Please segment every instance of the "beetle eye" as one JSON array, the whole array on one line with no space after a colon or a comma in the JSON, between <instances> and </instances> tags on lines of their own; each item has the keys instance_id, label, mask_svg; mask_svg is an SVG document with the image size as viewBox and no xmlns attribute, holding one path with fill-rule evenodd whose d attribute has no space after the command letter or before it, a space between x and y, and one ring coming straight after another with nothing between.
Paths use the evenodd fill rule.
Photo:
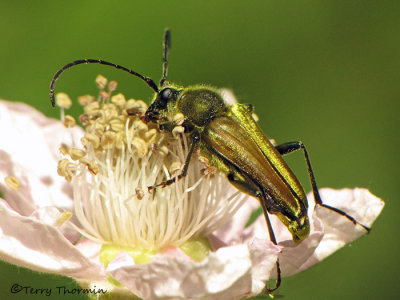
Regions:
<instances>
[{"instance_id":1,"label":"beetle eye","mask_svg":"<svg viewBox=\"0 0 400 300\"><path fill-rule=\"evenodd\" d=\"M164 88L166 89L162 90L160 94L161 94L160 96L162 97L159 97L165 101L168 101L172 95L172 90L169 88Z\"/></svg>"}]
</instances>

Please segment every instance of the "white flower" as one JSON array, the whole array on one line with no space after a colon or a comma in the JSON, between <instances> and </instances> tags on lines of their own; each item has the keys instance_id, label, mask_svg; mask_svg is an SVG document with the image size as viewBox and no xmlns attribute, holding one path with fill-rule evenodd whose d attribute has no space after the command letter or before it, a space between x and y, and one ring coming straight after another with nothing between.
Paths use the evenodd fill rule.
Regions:
<instances>
[{"instance_id":1,"label":"white flower","mask_svg":"<svg viewBox=\"0 0 400 300\"><path fill-rule=\"evenodd\" d=\"M143 110L142 103L126 101L120 94L111 101L108 112L93 104L94 111L88 109L89 103L99 103L82 97L86 114L80 118L90 129L85 133L77 126L67 129L61 122L48 118L25 104L0 101L0 169L1 189L5 199L0 199L0 259L34 270L60 274L99 286L106 285L109 275L134 294L145 299L235 299L260 293L267 280L276 276L275 263L279 255L283 276L290 276L312 266L345 245L366 233L362 227L356 226L341 215L321 207L314 208L313 195L309 195L310 236L298 245L294 244L288 231L276 217L270 216L279 245L272 244L262 215L251 226L244 228L252 211L258 207L258 202L234 189L221 174L213 175L206 162L196 157L191 164L188 176L177 183L148 192L147 187L178 174L187 152L187 147L179 139L168 138L145 126L136 116L121 115L128 108L131 112ZM383 207L383 202L363 188L338 190L326 189L319 190L324 202L345 211L366 226L371 226ZM87 121L95 114L108 119L107 125ZM66 125L74 124L68 116L62 116ZM60 164L60 145L65 160ZM114 131L116 136L104 135L107 131ZM118 115L113 115L115 106L120 108ZM57 163L59 173L69 180L71 184L57 174ZM100 139L90 135L99 133Z\"/></svg>"}]
</instances>

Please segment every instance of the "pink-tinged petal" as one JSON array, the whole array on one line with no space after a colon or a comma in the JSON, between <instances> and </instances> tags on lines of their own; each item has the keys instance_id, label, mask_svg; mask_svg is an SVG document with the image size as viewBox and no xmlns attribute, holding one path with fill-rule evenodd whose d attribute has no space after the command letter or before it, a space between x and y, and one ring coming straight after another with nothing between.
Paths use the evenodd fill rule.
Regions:
<instances>
[{"instance_id":1,"label":"pink-tinged petal","mask_svg":"<svg viewBox=\"0 0 400 300\"><path fill-rule=\"evenodd\" d=\"M287 240L280 243L283 246L282 251L280 258L282 274L285 277L291 276L304 270L310 267L309 262L311 258L315 255L315 252L321 241L324 235L322 222L314 216L312 216L312 228L308 237L299 244L297 245L291 240Z\"/></svg>"},{"instance_id":2,"label":"pink-tinged petal","mask_svg":"<svg viewBox=\"0 0 400 300\"><path fill-rule=\"evenodd\" d=\"M33 108L23 103L0 101L0 127L8 130L0 130L0 178L2 186L6 176L14 176L21 181L20 195L6 189L2 189L6 199L15 210L26 216L31 214L36 207L53 206L67 208L71 207L71 200L72 190L62 177L57 175L57 164L58 148L62 142L72 145L83 135L83 131L78 127L71 129L65 128L60 121L48 118Z\"/></svg>"},{"instance_id":3,"label":"pink-tinged petal","mask_svg":"<svg viewBox=\"0 0 400 300\"><path fill-rule=\"evenodd\" d=\"M315 252L303 265L303 269L308 268L322 260L347 244L366 234L366 230L359 225L355 225L345 217L323 207L316 206L315 214L322 223L324 235ZM344 189L340 190L326 189L320 189L321 199L327 204L342 210L352 216L359 222L370 227L373 223L380 213L384 206L384 202L375 196L371 194L368 190L360 188L353 189ZM312 199L312 195L309 195L309 199Z\"/></svg>"},{"instance_id":4,"label":"pink-tinged petal","mask_svg":"<svg viewBox=\"0 0 400 300\"><path fill-rule=\"evenodd\" d=\"M310 218L311 229L309 237L297 245L293 242L290 234L285 226L274 215L270 215L271 223L277 240L283 252L279 256L283 276L291 276L308 268L322 260L348 243L353 241L366 233L365 229L358 225L356 226L345 217L331 210L319 206L315 207L312 193L308 194L309 207L308 214ZM334 190L325 188L320 190L320 194L324 203L340 209L344 211L366 226L370 226L380 213L384 205L383 201L371 194L368 190L359 188L351 189ZM241 235L241 241L248 242L255 238L270 240L269 239L268 231L263 214L253 224L244 230Z\"/></svg>"},{"instance_id":5,"label":"pink-tinged petal","mask_svg":"<svg viewBox=\"0 0 400 300\"><path fill-rule=\"evenodd\" d=\"M39 222L35 219L22 216L8 209L4 204L0 202L0 258L10 263L28 268L33 270L59 274L85 280L105 280L106 278L101 266L90 261L78 250L55 228L49 225Z\"/></svg>"},{"instance_id":6,"label":"pink-tinged petal","mask_svg":"<svg viewBox=\"0 0 400 300\"><path fill-rule=\"evenodd\" d=\"M75 246L84 256L85 257L89 259L96 264L99 263L99 255L102 245L102 244L94 242L90 240L85 239L80 242L75 245Z\"/></svg>"},{"instance_id":7,"label":"pink-tinged petal","mask_svg":"<svg viewBox=\"0 0 400 300\"><path fill-rule=\"evenodd\" d=\"M75 229L70 226L66 219L63 220L64 224L58 224L62 218L62 212L57 208L52 206L50 207L40 207L34 210L30 217L35 219L42 223L58 228L65 238L69 240L72 243L78 241L81 236ZM68 221L72 221L70 220L75 218L71 217Z\"/></svg>"},{"instance_id":8,"label":"pink-tinged petal","mask_svg":"<svg viewBox=\"0 0 400 300\"><path fill-rule=\"evenodd\" d=\"M252 197L248 196L245 204L241 207L239 209L227 223L222 226L212 234L222 242L226 244L231 244L235 243L242 242L241 234L251 215L253 211L260 207L259 201ZM230 189L234 189L233 187Z\"/></svg>"},{"instance_id":9,"label":"pink-tinged petal","mask_svg":"<svg viewBox=\"0 0 400 300\"><path fill-rule=\"evenodd\" d=\"M186 260L190 261L192 260L187 254L183 252L180 248L172 246L168 246L164 248L157 254L159 258L159 256L166 257L170 257L174 258L179 257ZM132 260L131 259L129 264L132 264Z\"/></svg>"},{"instance_id":10,"label":"pink-tinged petal","mask_svg":"<svg viewBox=\"0 0 400 300\"><path fill-rule=\"evenodd\" d=\"M56 207L40 207L33 212L30 217L35 219L41 222L42 223L55 227L57 224L60 217L61 213Z\"/></svg>"},{"instance_id":11,"label":"pink-tinged petal","mask_svg":"<svg viewBox=\"0 0 400 300\"><path fill-rule=\"evenodd\" d=\"M279 255L282 274L284 276L289 276L304 269L303 265L313 254L323 236L322 225L317 219L315 223L316 230L311 231L310 236L298 245L295 245L290 234L284 225L275 216L270 215L271 224L276 238L281 251ZM271 247L276 247L270 240L265 220L263 214L254 223L243 231L242 236L242 240L252 245L251 241L258 239L262 240ZM271 269L269 279L276 278L276 271Z\"/></svg>"},{"instance_id":12,"label":"pink-tinged petal","mask_svg":"<svg viewBox=\"0 0 400 300\"><path fill-rule=\"evenodd\" d=\"M127 287L135 294L145 299L186 299L190 298L213 299L238 299L251 293L253 284L252 277L256 276L262 279L265 275L261 268L270 269L276 258L278 249L274 250L276 254L271 257L265 252L266 244L254 242L253 249L249 251L247 245L240 245L222 248L211 254L201 262L194 262L178 257L174 258L167 256L158 256L151 262L145 265L134 265L128 254L122 253L110 264L107 270L116 279ZM256 262L260 269L251 269ZM260 284L257 282L255 289Z\"/></svg>"},{"instance_id":13,"label":"pink-tinged petal","mask_svg":"<svg viewBox=\"0 0 400 300\"><path fill-rule=\"evenodd\" d=\"M261 293L266 281L273 278L276 278L276 261L278 256L280 252L280 248L269 241L259 239L255 239L247 245L250 249L252 264L252 283L251 294L257 294Z\"/></svg>"},{"instance_id":14,"label":"pink-tinged petal","mask_svg":"<svg viewBox=\"0 0 400 300\"><path fill-rule=\"evenodd\" d=\"M269 235L268 229L266 223L265 218L262 213L256 220L253 224L243 230L240 235L241 242L248 242L255 238L261 239L265 239L270 240ZM269 216L276 240L279 243L283 241L291 241L292 238L286 227L285 227L275 215L269 215Z\"/></svg>"},{"instance_id":15,"label":"pink-tinged petal","mask_svg":"<svg viewBox=\"0 0 400 300\"><path fill-rule=\"evenodd\" d=\"M216 251L217 250L222 247L225 247L229 245L217 236L213 234L210 234L208 237L208 239L210 243L212 249Z\"/></svg>"},{"instance_id":16,"label":"pink-tinged petal","mask_svg":"<svg viewBox=\"0 0 400 300\"><path fill-rule=\"evenodd\" d=\"M224 88L225 89L220 89L220 92L226 104L231 105L236 104L237 102L237 100L232 90Z\"/></svg>"},{"instance_id":17,"label":"pink-tinged petal","mask_svg":"<svg viewBox=\"0 0 400 300\"><path fill-rule=\"evenodd\" d=\"M370 227L381 212L384 206L384 202L379 198L370 193L367 189L362 188L334 190L334 189L325 188L320 190L320 193L324 203L335 207L344 211L353 217L358 221L363 224ZM325 218L324 212L327 210L319 207L318 206L317 214L319 218ZM307 197L313 199L311 194ZM331 212L329 209L327 213Z\"/></svg>"},{"instance_id":18,"label":"pink-tinged petal","mask_svg":"<svg viewBox=\"0 0 400 300\"><path fill-rule=\"evenodd\" d=\"M10 154L4 151L0 147L0 187L1 191L4 195L12 209L16 211L23 215L30 215L35 209L37 207L33 198L32 199L30 184L36 185L34 184L39 180L34 176L30 176L25 174L25 168L19 164L16 164L12 159ZM13 176L17 177L21 185L17 193L5 185L5 178L8 176ZM4 138L0 132L0 139Z\"/></svg>"}]
</instances>

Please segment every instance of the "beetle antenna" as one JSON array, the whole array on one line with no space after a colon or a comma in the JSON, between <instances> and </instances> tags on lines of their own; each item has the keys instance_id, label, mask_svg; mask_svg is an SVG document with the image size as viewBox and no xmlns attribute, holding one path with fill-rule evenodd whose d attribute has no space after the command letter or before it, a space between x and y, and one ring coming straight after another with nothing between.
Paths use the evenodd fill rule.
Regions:
<instances>
[{"instance_id":1,"label":"beetle antenna","mask_svg":"<svg viewBox=\"0 0 400 300\"><path fill-rule=\"evenodd\" d=\"M166 28L164 38L164 42L163 46L164 50L163 59L163 76L161 80L160 81L160 87L162 87L167 79L168 69L168 56L171 45L171 38L170 29L168 28Z\"/></svg>"},{"instance_id":2,"label":"beetle antenna","mask_svg":"<svg viewBox=\"0 0 400 300\"><path fill-rule=\"evenodd\" d=\"M57 71L52 80L50 86L50 94L49 92L51 102L53 107L55 106L54 94L54 90L55 84L60 75L66 70L73 66L81 64L88 64L92 63L111 66L117 69L120 69L129 73L141 79L146 82L147 85L151 88L152 88L157 94L159 90L157 86L154 81L150 78L142 75L132 70L116 64L101 60L91 59L83 59L81 60L77 60L67 64Z\"/></svg>"}]
</instances>

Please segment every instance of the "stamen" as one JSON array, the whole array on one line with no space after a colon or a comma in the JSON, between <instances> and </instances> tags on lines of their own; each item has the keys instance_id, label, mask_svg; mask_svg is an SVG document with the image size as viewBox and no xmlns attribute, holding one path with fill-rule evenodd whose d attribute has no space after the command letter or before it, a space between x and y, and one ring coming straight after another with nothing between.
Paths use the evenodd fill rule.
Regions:
<instances>
[{"instance_id":1,"label":"stamen","mask_svg":"<svg viewBox=\"0 0 400 300\"><path fill-rule=\"evenodd\" d=\"M78 101L83 106L84 112L79 119L86 131L81 141L83 149L61 145L60 152L66 157L58 162L58 173L73 183L74 213L79 222L79 226L70 224L80 233L87 238L104 243L158 250L171 245L178 246L195 237L205 237L227 221L240 206L245 197L240 193L232 193L231 187L223 175L217 174L206 158L192 159L186 177L164 188L158 188L149 193L148 188L179 175L188 154L190 142L184 132L183 122L185 117L181 114L174 115L175 127L172 134L162 133L152 123L146 124L140 119L147 109L147 105L141 100L128 100L121 94L113 95L110 100L105 99L107 80L103 76L96 78L96 83L102 91L98 100L88 95L79 97ZM115 91L116 83L108 83L108 93Z\"/></svg>"},{"instance_id":2,"label":"stamen","mask_svg":"<svg viewBox=\"0 0 400 300\"><path fill-rule=\"evenodd\" d=\"M88 114L84 113L83 115L82 113L79 117L79 122L84 126L88 126L90 123L90 116Z\"/></svg>"},{"instance_id":3,"label":"stamen","mask_svg":"<svg viewBox=\"0 0 400 300\"><path fill-rule=\"evenodd\" d=\"M65 211L63 212L62 212L56 221L55 224L56 227L61 227L65 222L69 220L72 216L73 215L71 211Z\"/></svg>"},{"instance_id":4,"label":"stamen","mask_svg":"<svg viewBox=\"0 0 400 300\"><path fill-rule=\"evenodd\" d=\"M181 113L177 113L173 118L173 120L174 124L178 125L182 125L184 121L184 115Z\"/></svg>"},{"instance_id":5,"label":"stamen","mask_svg":"<svg viewBox=\"0 0 400 300\"><path fill-rule=\"evenodd\" d=\"M104 76L100 75L99 74L96 78L96 84L97 86L100 90L104 90L107 84L107 80L108 81Z\"/></svg>"},{"instance_id":6,"label":"stamen","mask_svg":"<svg viewBox=\"0 0 400 300\"><path fill-rule=\"evenodd\" d=\"M169 169L169 171L172 175L176 175L180 172L182 165L183 164L179 161L177 161L172 163Z\"/></svg>"},{"instance_id":7,"label":"stamen","mask_svg":"<svg viewBox=\"0 0 400 300\"><path fill-rule=\"evenodd\" d=\"M83 106L85 106L90 105L88 104L96 100L96 98L90 95L82 95L84 96L79 96L78 99L78 103Z\"/></svg>"},{"instance_id":8,"label":"stamen","mask_svg":"<svg viewBox=\"0 0 400 300\"><path fill-rule=\"evenodd\" d=\"M69 115L65 115L64 117L63 124L66 128L71 128L75 126L76 124L76 122L74 118L73 117Z\"/></svg>"},{"instance_id":9,"label":"stamen","mask_svg":"<svg viewBox=\"0 0 400 300\"><path fill-rule=\"evenodd\" d=\"M184 129L185 130L183 126L177 126L173 128L172 133L173 136L178 139L180 135L184 133Z\"/></svg>"},{"instance_id":10,"label":"stamen","mask_svg":"<svg viewBox=\"0 0 400 300\"><path fill-rule=\"evenodd\" d=\"M90 161L90 160L86 158L83 158L79 160L79 161L86 166L91 174L95 175L97 174L99 170L99 166L93 161Z\"/></svg>"},{"instance_id":11,"label":"stamen","mask_svg":"<svg viewBox=\"0 0 400 300\"><path fill-rule=\"evenodd\" d=\"M124 95L120 93L119 94L112 96L111 101L113 103L117 105L122 108L124 108L126 104L127 103Z\"/></svg>"},{"instance_id":12,"label":"stamen","mask_svg":"<svg viewBox=\"0 0 400 300\"><path fill-rule=\"evenodd\" d=\"M69 154L71 158L71 159L75 161L80 159L84 157L85 155L86 157L86 152L80 149L76 149L72 148L70 149L69 150Z\"/></svg>"},{"instance_id":13,"label":"stamen","mask_svg":"<svg viewBox=\"0 0 400 300\"><path fill-rule=\"evenodd\" d=\"M5 182L9 188L10 187L12 190L17 191L18 191L21 185L19 181L16 177L12 176L8 176L5 178Z\"/></svg>"},{"instance_id":14,"label":"stamen","mask_svg":"<svg viewBox=\"0 0 400 300\"><path fill-rule=\"evenodd\" d=\"M110 81L108 84L108 89L109 93L111 93L117 89L118 83L115 81Z\"/></svg>"},{"instance_id":15,"label":"stamen","mask_svg":"<svg viewBox=\"0 0 400 300\"><path fill-rule=\"evenodd\" d=\"M19 179L14 176L8 176L4 178L4 180L6 184L10 189L14 191L21 201L21 203L20 204L18 200L17 202L19 203L12 202L8 204L12 207L15 205L24 205L28 207L32 204L31 202L32 200L28 197L29 198L26 197L27 193L26 193L22 190L21 192L21 183Z\"/></svg>"},{"instance_id":16,"label":"stamen","mask_svg":"<svg viewBox=\"0 0 400 300\"><path fill-rule=\"evenodd\" d=\"M76 173L77 169L76 165L70 163L68 159L63 159L58 162L57 171L59 175L63 177L69 182L71 182L72 178Z\"/></svg>"},{"instance_id":17,"label":"stamen","mask_svg":"<svg viewBox=\"0 0 400 300\"><path fill-rule=\"evenodd\" d=\"M63 144L60 145L59 150L61 154L65 155L65 156L69 154L69 149L70 149L67 145L63 143Z\"/></svg>"},{"instance_id":18,"label":"stamen","mask_svg":"<svg viewBox=\"0 0 400 300\"><path fill-rule=\"evenodd\" d=\"M169 151L168 147L164 145L164 147L163 145L160 149L159 147L159 151L158 153L163 156L166 156L169 152Z\"/></svg>"},{"instance_id":19,"label":"stamen","mask_svg":"<svg viewBox=\"0 0 400 300\"><path fill-rule=\"evenodd\" d=\"M100 137L95 134L89 133L85 133L85 135L81 140L82 144L86 147L84 148L88 148L90 143L92 145L94 149L97 149L100 145Z\"/></svg>"},{"instance_id":20,"label":"stamen","mask_svg":"<svg viewBox=\"0 0 400 300\"><path fill-rule=\"evenodd\" d=\"M72 106L72 102L70 98L67 94L63 93L57 93L56 96L56 105L60 107L61 108L68 109Z\"/></svg>"},{"instance_id":21,"label":"stamen","mask_svg":"<svg viewBox=\"0 0 400 300\"><path fill-rule=\"evenodd\" d=\"M142 139L138 137L134 137L131 143L131 146L136 150L134 151L138 157L143 158L148 152L148 144Z\"/></svg>"},{"instance_id":22,"label":"stamen","mask_svg":"<svg viewBox=\"0 0 400 300\"><path fill-rule=\"evenodd\" d=\"M147 106L145 102L141 100L135 100L132 99L128 100L126 105L127 113L130 115L142 115L146 112L147 108Z\"/></svg>"},{"instance_id":23,"label":"stamen","mask_svg":"<svg viewBox=\"0 0 400 300\"><path fill-rule=\"evenodd\" d=\"M120 131L124 130L125 124L119 119L114 119L110 121L110 125L111 129L117 132Z\"/></svg>"},{"instance_id":24,"label":"stamen","mask_svg":"<svg viewBox=\"0 0 400 300\"><path fill-rule=\"evenodd\" d=\"M135 189L136 195L138 199L139 200L143 199L144 195L144 191L138 188Z\"/></svg>"},{"instance_id":25,"label":"stamen","mask_svg":"<svg viewBox=\"0 0 400 300\"><path fill-rule=\"evenodd\" d=\"M84 106L84 112L88 114L89 115L94 115L99 111L100 107L100 103L96 101L92 101L94 102L90 102L88 105Z\"/></svg>"}]
</instances>

